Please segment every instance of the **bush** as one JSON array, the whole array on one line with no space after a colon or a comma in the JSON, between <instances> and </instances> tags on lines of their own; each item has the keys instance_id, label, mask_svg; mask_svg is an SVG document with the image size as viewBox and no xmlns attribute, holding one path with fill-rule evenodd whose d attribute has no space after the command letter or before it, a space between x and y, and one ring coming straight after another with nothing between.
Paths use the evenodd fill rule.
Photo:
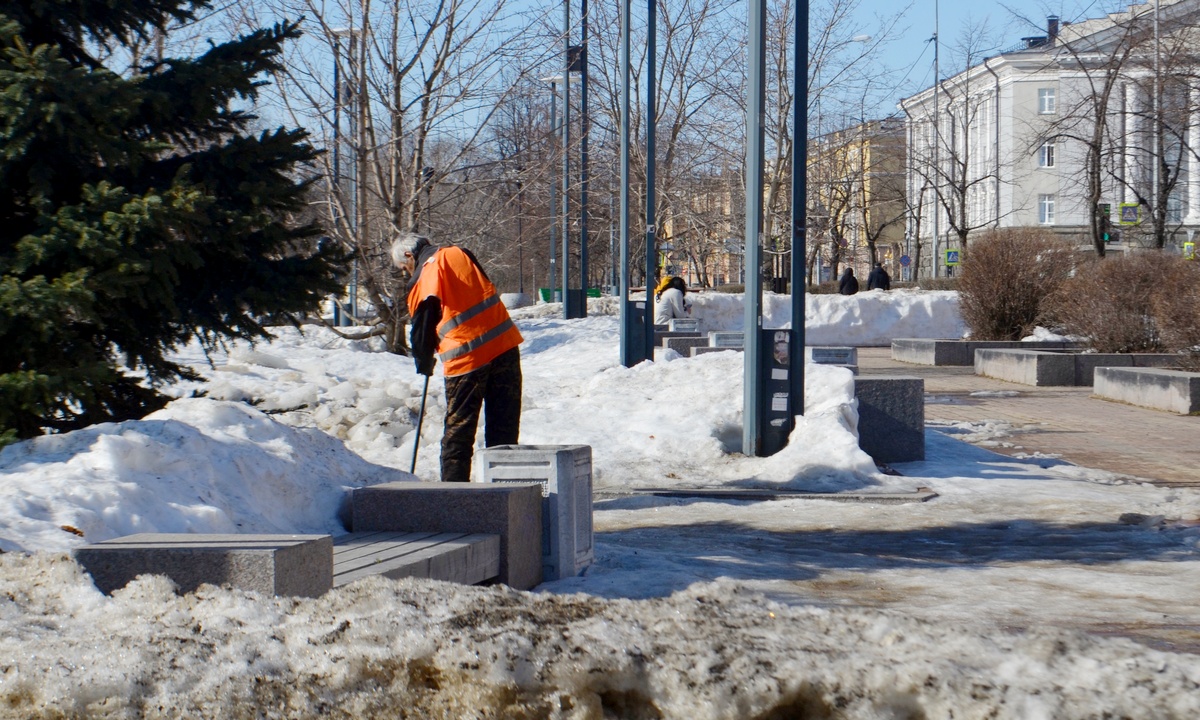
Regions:
<instances>
[{"instance_id":1,"label":"bush","mask_svg":"<svg viewBox=\"0 0 1200 720\"><path fill-rule=\"evenodd\" d=\"M1032 227L989 231L972 243L963 257L962 270L958 283L961 316L976 340L1019 340L1029 334L1041 320L1044 300L1054 293L1069 276L1074 265L1074 252L1067 242L1046 231Z\"/></svg>"},{"instance_id":2,"label":"bush","mask_svg":"<svg viewBox=\"0 0 1200 720\"><path fill-rule=\"evenodd\" d=\"M1093 350L1105 353L1167 352L1187 350L1200 343L1200 267L1177 256L1155 251L1104 259L1096 259L1079 267L1075 276L1061 286L1048 307L1049 317L1067 333L1085 338Z\"/></svg>"},{"instance_id":3,"label":"bush","mask_svg":"<svg viewBox=\"0 0 1200 720\"><path fill-rule=\"evenodd\" d=\"M1160 326L1165 347L1187 353L1182 365L1192 370L1200 371L1200 262L1180 260L1166 265L1160 291L1153 295L1153 314Z\"/></svg>"}]
</instances>

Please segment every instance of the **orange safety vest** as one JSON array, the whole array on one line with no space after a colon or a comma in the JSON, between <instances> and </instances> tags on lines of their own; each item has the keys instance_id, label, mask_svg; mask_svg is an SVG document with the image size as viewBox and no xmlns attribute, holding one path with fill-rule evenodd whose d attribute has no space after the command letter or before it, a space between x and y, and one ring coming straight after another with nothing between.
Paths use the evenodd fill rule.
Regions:
<instances>
[{"instance_id":1,"label":"orange safety vest","mask_svg":"<svg viewBox=\"0 0 1200 720\"><path fill-rule=\"evenodd\" d=\"M509 316L494 286L480 269L462 249L453 246L439 249L427 260L407 298L410 316L415 314L421 301L435 295L441 303L442 315L437 329L439 338L437 349L438 359L442 361L444 375L448 377L466 374L482 367L504 352L519 345L523 338Z\"/></svg>"}]
</instances>

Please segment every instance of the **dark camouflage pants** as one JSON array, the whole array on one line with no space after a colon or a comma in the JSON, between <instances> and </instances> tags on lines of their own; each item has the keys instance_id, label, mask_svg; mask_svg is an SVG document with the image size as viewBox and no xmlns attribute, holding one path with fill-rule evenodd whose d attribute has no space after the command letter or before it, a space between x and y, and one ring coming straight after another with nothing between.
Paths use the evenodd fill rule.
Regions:
<instances>
[{"instance_id":1,"label":"dark camouflage pants","mask_svg":"<svg viewBox=\"0 0 1200 720\"><path fill-rule=\"evenodd\" d=\"M441 455L441 473L443 482L469 482L474 444L481 408L484 415L485 446L516 444L518 439L522 397L522 377L518 347L503 353L485 366L467 374L444 379L447 405Z\"/></svg>"}]
</instances>

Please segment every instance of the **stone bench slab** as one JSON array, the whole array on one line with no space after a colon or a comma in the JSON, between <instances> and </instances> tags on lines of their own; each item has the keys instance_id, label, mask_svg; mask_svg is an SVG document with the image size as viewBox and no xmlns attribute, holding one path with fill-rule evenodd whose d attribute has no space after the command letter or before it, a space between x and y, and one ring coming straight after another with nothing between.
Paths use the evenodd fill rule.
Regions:
<instances>
[{"instance_id":1,"label":"stone bench slab","mask_svg":"<svg viewBox=\"0 0 1200 720\"><path fill-rule=\"evenodd\" d=\"M1072 350L1078 348L1076 343L1064 341L983 341L948 339L898 338L892 340L892 358L897 361L915 364L939 366L973 366L976 349L1011 349L1034 350Z\"/></svg>"},{"instance_id":2,"label":"stone bench slab","mask_svg":"<svg viewBox=\"0 0 1200 720\"><path fill-rule=\"evenodd\" d=\"M205 583L274 595L317 597L332 588L333 565L331 535L271 535L142 533L84 546L73 551L75 558L92 577L97 587L108 595L142 574L165 575L175 582L180 592L191 592Z\"/></svg>"},{"instance_id":3,"label":"stone bench slab","mask_svg":"<svg viewBox=\"0 0 1200 720\"><path fill-rule=\"evenodd\" d=\"M691 356L691 352L693 348L708 346L708 339L703 337L696 336L694 337L674 337L663 339L663 346L676 352L684 356Z\"/></svg>"},{"instance_id":4,"label":"stone bench slab","mask_svg":"<svg viewBox=\"0 0 1200 720\"><path fill-rule=\"evenodd\" d=\"M700 347L694 347L690 349L691 356L694 357L704 354L719 352L744 352L744 348L740 346L722 347L702 346Z\"/></svg>"},{"instance_id":5,"label":"stone bench slab","mask_svg":"<svg viewBox=\"0 0 1200 720\"><path fill-rule=\"evenodd\" d=\"M499 535L500 539L499 581L519 589L529 589L542 582L542 485L535 483L506 483L502 484L419 482L392 482L355 489L351 497L353 533L374 531L483 533Z\"/></svg>"},{"instance_id":6,"label":"stone bench slab","mask_svg":"<svg viewBox=\"0 0 1200 720\"><path fill-rule=\"evenodd\" d=\"M1106 367L1096 369L1094 395L1098 398L1117 401L1148 408L1189 415L1200 414L1200 373L1150 368L1120 368Z\"/></svg>"},{"instance_id":7,"label":"stone bench slab","mask_svg":"<svg viewBox=\"0 0 1200 720\"><path fill-rule=\"evenodd\" d=\"M977 349L975 357L975 374L987 377L1034 386L1092 386L1096 369L1103 367L1160 367L1176 363L1179 356L1172 354L1101 353L1055 352L1020 349Z\"/></svg>"},{"instance_id":8,"label":"stone bench slab","mask_svg":"<svg viewBox=\"0 0 1200 720\"><path fill-rule=\"evenodd\" d=\"M414 577L466 584L477 584L497 577L499 573L500 549L500 535L476 533L380 532L347 533L333 538L333 586L338 587L370 575L382 575L391 579Z\"/></svg>"}]
</instances>

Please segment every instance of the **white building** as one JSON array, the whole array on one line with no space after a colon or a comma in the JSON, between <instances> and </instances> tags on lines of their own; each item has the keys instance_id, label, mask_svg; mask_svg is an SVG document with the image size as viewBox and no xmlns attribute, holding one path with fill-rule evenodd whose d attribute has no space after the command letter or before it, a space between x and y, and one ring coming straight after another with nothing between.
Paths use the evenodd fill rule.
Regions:
<instances>
[{"instance_id":1,"label":"white building","mask_svg":"<svg viewBox=\"0 0 1200 720\"><path fill-rule=\"evenodd\" d=\"M1200 227L1200 162L1192 148L1200 149L1200 85L1195 77L1196 24L1200 23L1200 0L1158 0L1095 19L1060 26L1058 17L1048 18L1045 36L1024 38L1018 47L988 58L899 103L908 127L907 195L909 200L908 253L921 267L920 276L928 276L936 260L936 275L947 276L947 253L987 229L1020 226L1044 226L1099 251L1141 246L1182 247ZM1103 242L1106 208L1111 214L1109 242ZM1154 158L1164 158L1156 178Z\"/></svg>"}]
</instances>

